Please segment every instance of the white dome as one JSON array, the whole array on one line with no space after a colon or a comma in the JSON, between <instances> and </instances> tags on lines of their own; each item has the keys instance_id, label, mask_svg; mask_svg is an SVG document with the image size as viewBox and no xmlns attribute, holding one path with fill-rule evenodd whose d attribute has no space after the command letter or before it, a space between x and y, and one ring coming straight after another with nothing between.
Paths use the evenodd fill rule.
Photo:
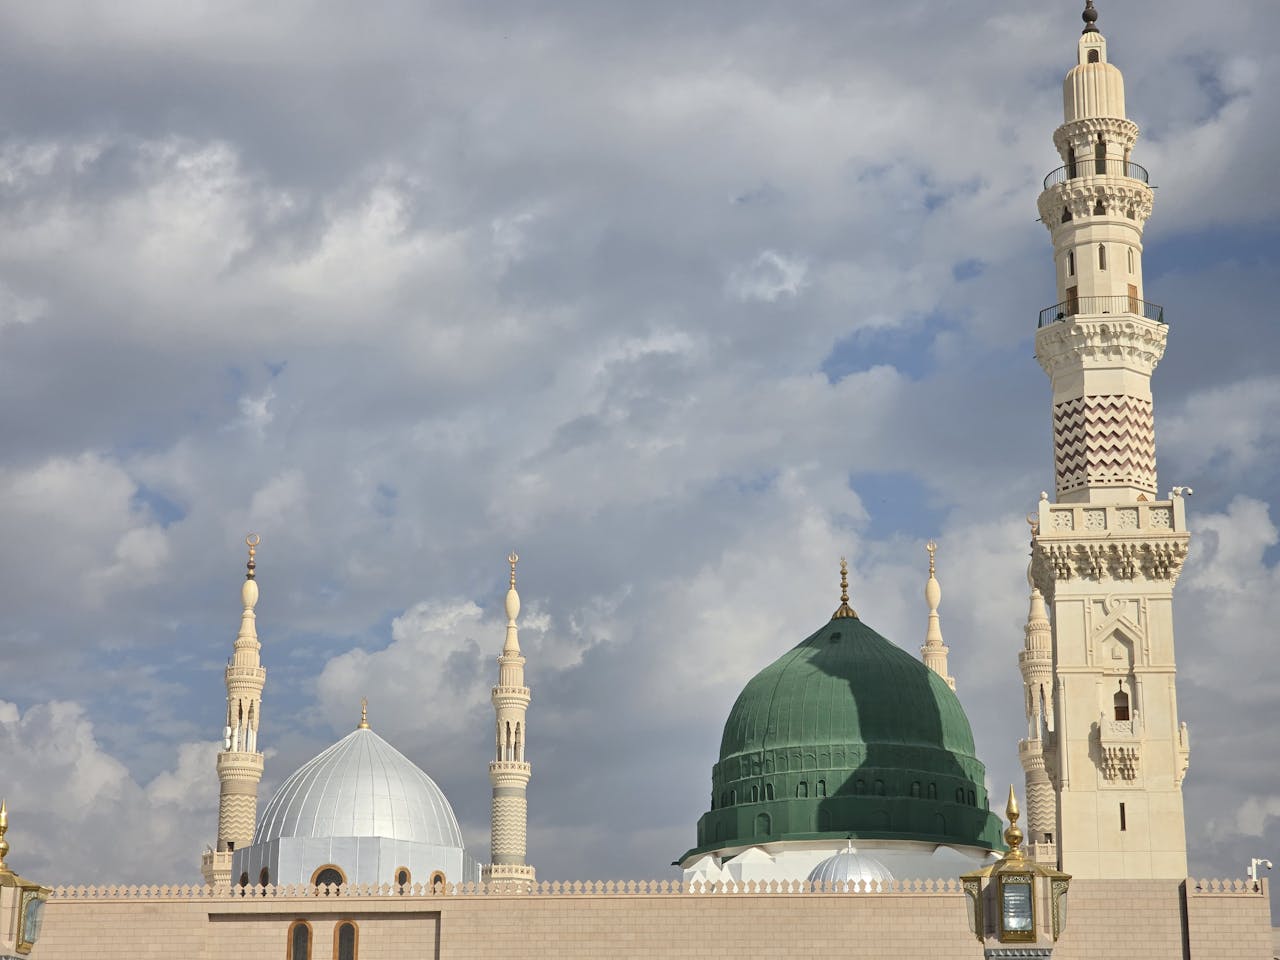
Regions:
<instances>
[{"instance_id":1,"label":"white dome","mask_svg":"<svg viewBox=\"0 0 1280 960\"><path fill-rule=\"evenodd\" d=\"M334 838L375 837L462 849L463 843L457 820L445 796L429 776L367 727L357 729L313 758L286 779L263 810L255 830L255 845L281 838Z\"/></svg>"},{"instance_id":2,"label":"white dome","mask_svg":"<svg viewBox=\"0 0 1280 960\"><path fill-rule=\"evenodd\" d=\"M887 867L877 859L859 853L850 847L825 859L812 869L808 876L809 882L828 883L853 882L858 881L886 883L895 879Z\"/></svg>"}]
</instances>

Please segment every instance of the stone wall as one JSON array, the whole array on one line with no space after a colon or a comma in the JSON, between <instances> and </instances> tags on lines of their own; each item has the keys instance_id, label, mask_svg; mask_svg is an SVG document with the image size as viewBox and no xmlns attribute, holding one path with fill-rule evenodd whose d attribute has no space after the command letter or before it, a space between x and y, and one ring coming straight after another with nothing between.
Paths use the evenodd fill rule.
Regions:
<instances>
[{"instance_id":1,"label":"stone wall","mask_svg":"<svg viewBox=\"0 0 1280 960\"><path fill-rule=\"evenodd\" d=\"M288 926L300 917L311 924L314 940L311 960L331 960L335 925L347 919L358 924L360 960L402 960L406 957L464 960L502 956L572 960L576 958L777 957L918 958L933 957L980 960L983 947L968 931L963 897L955 881L890 883L887 890L813 889L804 884L708 891L675 883L539 884L530 892L465 884L432 893L418 886L402 896L385 887L344 889L341 894L304 888L248 888L249 897L209 888L57 888L47 907L43 935L30 960L254 958L285 958ZM1072 883L1066 931L1054 951L1055 960L1124 957L1130 960L1213 960L1265 960L1271 956L1271 929L1266 887L1192 881L1091 881Z\"/></svg>"}]
</instances>

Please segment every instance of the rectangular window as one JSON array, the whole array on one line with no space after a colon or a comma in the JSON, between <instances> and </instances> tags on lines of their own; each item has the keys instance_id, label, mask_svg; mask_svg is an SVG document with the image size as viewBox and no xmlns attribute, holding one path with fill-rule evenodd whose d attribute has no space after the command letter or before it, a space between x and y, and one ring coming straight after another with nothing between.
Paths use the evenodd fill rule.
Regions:
<instances>
[{"instance_id":1,"label":"rectangular window","mask_svg":"<svg viewBox=\"0 0 1280 960\"><path fill-rule=\"evenodd\" d=\"M1125 803L1121 802L1119 805L1120 821L1120 829L1123 833L1127 829Z\"/></svg>"}]
</instances>

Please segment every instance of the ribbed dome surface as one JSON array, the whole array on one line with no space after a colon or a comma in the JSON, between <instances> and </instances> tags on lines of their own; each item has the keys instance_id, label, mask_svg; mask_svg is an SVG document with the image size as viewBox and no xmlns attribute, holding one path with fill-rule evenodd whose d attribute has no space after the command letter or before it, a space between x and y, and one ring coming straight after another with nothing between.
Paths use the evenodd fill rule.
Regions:
<instances>
[{"instance_id":1,"label":"ribbed dome surface","mask_svg":"<svg viewBox=\"0 0 1280 960\"><path fill-rule=\"evenodd\" d=\"M819 744L854 743L914 744L973 756L974 746L970 725L956 695L938 675L856 618L835 619L754 677L738 697L725 724L720 752L721 760L750 751Z\"/></svg>"},{"instance_id":2,"label":"ribbed dome surface","mask_svg":"<svg viewBox=\"0 0 1280 960\"><path fill-rule=\"evenodd\" d=\"M749 680L735 702L724 727L719 761L713 766L711 808L698 822L698 845L681 860L704 852L767 843L845 838L908 840L991 849L1000 845L1000 823L987 807L984 766L976 757L971 727L957 697L941 677L855 617L836 617Z\"/></svg>"},{"instance_id":3,"label":"ribbed dome surface","mask_svg":"<svg viewBox=\"0 0 1280 960\"><path fill-rule=\"evenodd\" d=\"M376 837L462 848L463 842L456 818L444 794L430 777L369 728L357 729L310 760L285 780L262 812L256 828L255 844L283 837L320 838L347 837Z\"/></svg>"},{"instance_id":4,"label":"ribbed dome surface","mask_svg":"<svg viewBox=\"0 0 1280 960\"><path fill-rule=\"evenodd\" d=\"M852 882L859 881L885 883L894 879L891 872L880 861L853 850L845 850L827 858L814 867L807 878L810 882L827 883Z\"/></svg>"}]
</instances>

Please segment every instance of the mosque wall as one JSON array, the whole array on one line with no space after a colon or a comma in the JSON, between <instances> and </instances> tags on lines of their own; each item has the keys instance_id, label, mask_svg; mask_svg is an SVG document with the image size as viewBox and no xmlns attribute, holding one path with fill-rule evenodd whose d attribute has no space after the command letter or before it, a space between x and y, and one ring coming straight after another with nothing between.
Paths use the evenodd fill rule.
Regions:
<instances>
[{"instance_id":1,"label":"mosque wall","mask_svg":"<svg viewBox=\"0 0 1280 960\"><path fill-rule=\"evenodd\" d=\"M358 960L403 960L406 956L458 960L506 955L528 958L682 958L692 956L742 956L884 958L944 957L980 960L983 946L969 933L963 897L955 880L932 883L895 882L880 892L690 892L678 882L632 883L538 884L533 893L514 895L464 884L463 892L392 894L388 888L329 897L301 888L268 888L266 896L240 896L205 888L58 888L47 905L43 934L30 960L185 958L195 960L237 956L286 960L288 928L300 918L312 925L312 960L331 960L336 925L350 919L358 928ZM1254 886L1238 881L1083 880L1072 882L1066 931L1054 950L1054 960L1088 960L1124 955L1128 960L1264 960L1273 956L1267 883Z\"/></svg>"}]
</instances>

